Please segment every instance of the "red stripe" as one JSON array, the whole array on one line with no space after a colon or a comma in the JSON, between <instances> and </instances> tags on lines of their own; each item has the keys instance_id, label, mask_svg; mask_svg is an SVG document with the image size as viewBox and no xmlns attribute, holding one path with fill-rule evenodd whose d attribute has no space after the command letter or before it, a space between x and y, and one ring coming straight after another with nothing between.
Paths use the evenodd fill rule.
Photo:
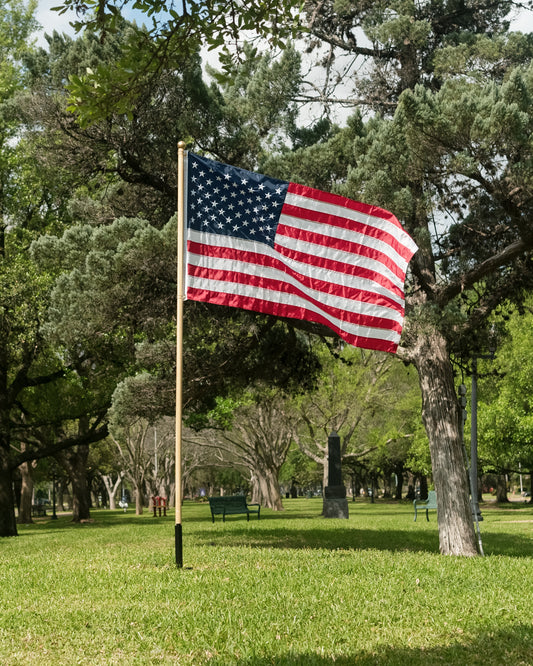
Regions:
<instances>
[{"instance_id":1,"label":"red stripe","mask_svg":"<svg viewBox=\"0 0 533 666\"><path fill-rule=\"evenodd\" d=\"M243 284L258 289L265 289L278 294L282 299L284 294L296 295L315 305L329 315L337 319L356 325L395 331L401 333L402 325L398 322L391 319L349 311L326 304L311 297L305 292L289 283L275 279L236 271L216 270L199 266L189 265L188 274L197 278L203 278L236 284Z\"/></svg>"},{"instance_id":2,"label":"red stripe","mask_svg":"<svg viewBox=\"0 0 533 666\"><path fill-rule=\"evenodd\" d=\"M192 300L206 302L249 310L277 316L306 320L325 325L336 333L349 344L364 348L395 353L397 349L397 343L381 339L352 335L334 325L328 320L313 311L285 304L266 301L260 299L225 293L189 288L186 295Z\"/></svg>"},{"instance_id":3,"label":"red stripe","mask_svg":"<svg viewBox=\"0 0 533 666\"><path fill-rule=\"evenodd\" d=\"M367 204L347 198L343 196L322 191L309 187L293 183L289 183L288 192L308 198L327 203L343 208L356 211L365 215L383 219L396 226L401 233L405 234L403 228L394 214L377 206Z\"/></svg>"},{"instance_id":4,"label":"red stripe","mask_svg":"<svg viewBox=\"0 0 533 666\"><path fill-rule=\"evenodd\" d=\"M398 312L403 316L403 308L401 304L386 296L370 291L309 277L302 275L287 265L281 260L266 254L244 251L239 249L206 245L188 240L188 253L197 255L213 257L242 262L277 269L294 278L304 287L354 300L382 305ZM289 250L275 245L275 249L280 255L331 271L371 280L377 283L403 299L403 294L399 288L382 275L368 269L326 259Z\"/></svg>"},{"instance_id":5,"label":"red stripe","mask_svg":"<svg viewBox=\"0 0 533 666\"><path fill-rule=\"evenodd\" d=\"M354 254L354 262L357 256L361 256L372 259L379 262L385 266L401 280L405 280L405 272L389 257L379 250L357 243L344 239L327 236L320 233L312 232L301 228L289 226L281 223L277 226L276 236L281 235L287 237L294 238L301 242L310 243L322 246L333 251L337 250ZM321 221L319 216L315 211L316 221Z\"/></svg>"},{"instance_id":6,"label":"red stripe","mask_svg":"<svg viewBox=\"0 0 533 666\"><path fill-rule=\"evenodd\" d=\"M382 286L402 299L404 298L404 293L400 288L386 277L380 273L364 267L351 264L316 255L308 254L294 250L275 244L274 249L283 257L301 262L307 265L321 268L350 276L356 278L364 278L372 281Z\"/></svg>"},{"instance_id":7,"label":"red stripe","mask_svg":"<svg viewBox=\"0 0 533 666\"><path fill-rule=\"evenodd\" d=\"M281 214L326 225L351 232L357 233L382 242L389 246L400 256L406 260L410 259L412 253L400 242L396 236L379 227L342 216L342 211L337 215L290 204L284 203ZM379 253L379 249L374 251Z\"/></svg>"}]
</instances>

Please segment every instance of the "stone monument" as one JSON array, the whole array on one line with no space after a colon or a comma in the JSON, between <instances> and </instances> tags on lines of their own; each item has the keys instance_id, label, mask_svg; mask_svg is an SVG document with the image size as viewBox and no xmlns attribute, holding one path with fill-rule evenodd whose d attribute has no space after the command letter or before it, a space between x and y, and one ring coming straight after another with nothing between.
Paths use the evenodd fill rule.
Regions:
<instances>
[{"instance_id":1,"label":"stone monument","mask_svg":"<svg viewBox=\"0 0 533 666\"><path fill-rule=\"evenodd\" d=\"M342 481L342 473L340 439L337 433L333 432L328 436L328 486L324 488L323 511L324 517L329 518L341 518L348 519L349 516L348 503L346 496L346 489Z\"/></svg>"}]
</instances>

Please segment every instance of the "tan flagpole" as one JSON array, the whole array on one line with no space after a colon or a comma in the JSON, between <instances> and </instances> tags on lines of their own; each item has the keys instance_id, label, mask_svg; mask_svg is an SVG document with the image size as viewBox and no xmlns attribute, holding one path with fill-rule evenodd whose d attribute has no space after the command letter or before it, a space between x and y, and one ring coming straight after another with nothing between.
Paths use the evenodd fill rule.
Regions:
<instances>
[{"instance_id":1,"label":"tan flagpole","mask_svg":"<svg viewBox=\"0 0 533 666\"><path fill-rule=\"evenodd\" d=\"M184 157L185 143L181 141L178 144L178 173L177 196L177 302L176 325L176 409L175 432L175 541L175 554L177 567L183 568L182 528L182 472L181 467L182 457L181 453L182 443L182 395L183 373L183 314L184 292Z\"/></svg>"}]
</instances>

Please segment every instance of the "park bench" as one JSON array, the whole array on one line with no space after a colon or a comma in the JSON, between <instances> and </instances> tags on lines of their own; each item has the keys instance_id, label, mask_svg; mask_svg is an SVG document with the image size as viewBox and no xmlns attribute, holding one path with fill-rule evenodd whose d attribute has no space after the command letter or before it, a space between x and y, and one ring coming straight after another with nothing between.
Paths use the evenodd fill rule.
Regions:
<instances>
[{"instance_id":1,"label":"park bench","mask_svg":"<svg viewBox=\"0 0 533 666\"><path fill-rule=\"evenodd\" d=\"M32 516L42 517L47 515L46 512L46 508L45 506L40 504L35 504L37 505L32 505Z\"/></svg>"},{"instance_id":2,"label":"park bench","mask_svg":"<svg viewBox=\"0 0 533 666\"><path fill-rule=\"evenodd\" d=\"M428 510L437 510L436 491L429 491L427 500L413 500L414 510L414 522L417 518L417 510L426 510L426 518L429 522Z\"/></svg>"},{"instance_id":3,"label":"park bench","mask_svg":"<svg viewBox=\"0 0 533 666\"><path fill-rule=\"evenodd\" d=\"M226 515L235 514L246 514L248 522L249 520L250 513L257 513L258 521L260 518L260 504L247 504L245 496L239 495L235 496L208 497L209 501L213 524L215 521L215 514L221 514L224 522Z\"/></svg>"}]
</instances>

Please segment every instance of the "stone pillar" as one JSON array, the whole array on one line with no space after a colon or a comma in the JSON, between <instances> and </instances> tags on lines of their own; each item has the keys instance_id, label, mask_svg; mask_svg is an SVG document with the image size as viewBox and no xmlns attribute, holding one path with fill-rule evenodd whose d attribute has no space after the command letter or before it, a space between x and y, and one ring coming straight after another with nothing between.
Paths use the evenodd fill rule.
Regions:
<instances>
[{"instance_id":1,"label":"stone pillar","mask_svg":"<svg viewBox=\"0 0 533 666\"><path fill-rule=\"evenodd\" d=\"M323 511L324 517L329 518L342 518L346 519L349 517L348 504L346 496L346 489L342 481L342 474L340 441L340 437L333 431L328 438L328 486L324 488Z\"/></svg>"}]
</instances>

